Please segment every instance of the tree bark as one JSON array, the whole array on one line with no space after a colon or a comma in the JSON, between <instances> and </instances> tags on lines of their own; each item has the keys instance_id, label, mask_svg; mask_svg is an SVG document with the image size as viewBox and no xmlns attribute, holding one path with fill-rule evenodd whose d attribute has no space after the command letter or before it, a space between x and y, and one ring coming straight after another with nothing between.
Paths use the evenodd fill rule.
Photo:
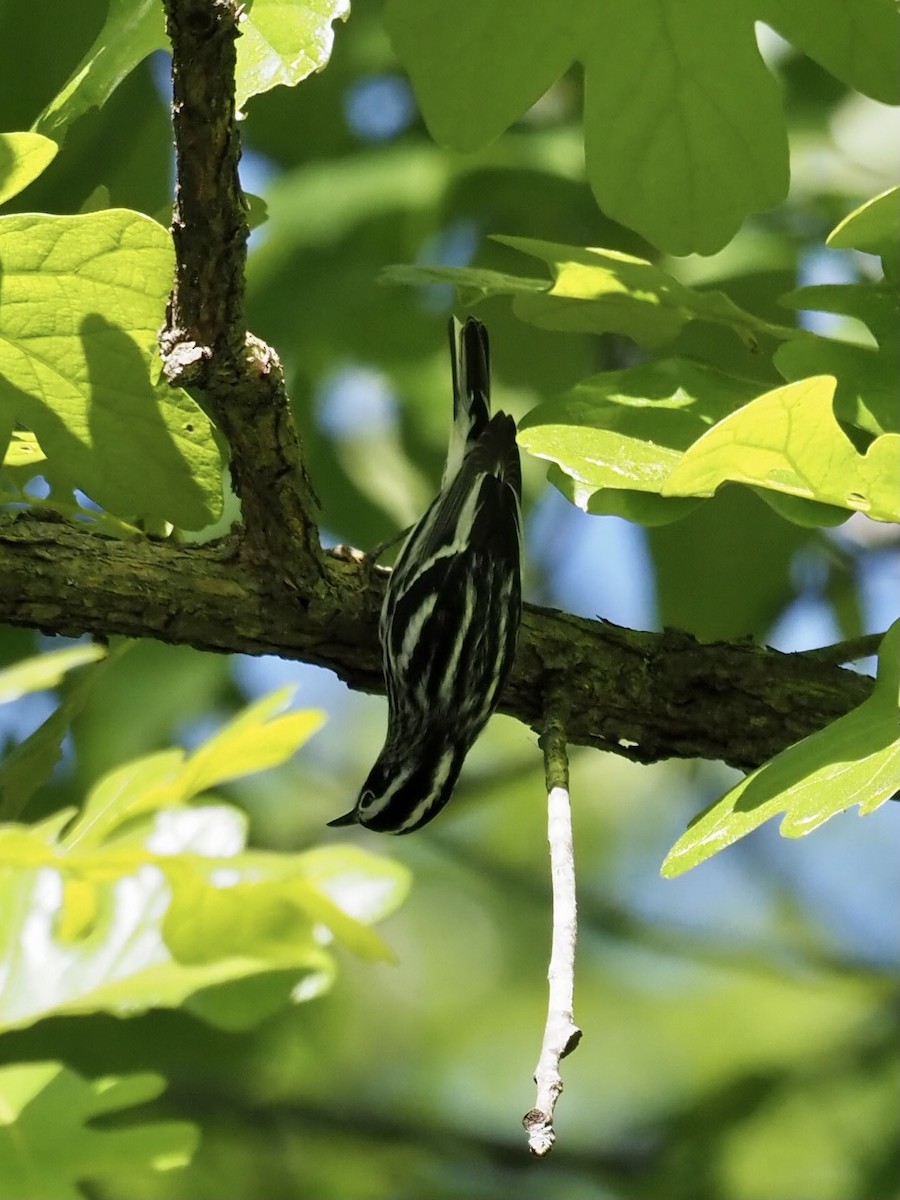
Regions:
<instances>
[{"instance_id":1,"label":"tree bark","mask_svg":"<svg viewBox=\"0 0 900 1200\"><path fill-rule=\"evenodd\" d=\"M304 593L287 573L264 568L242 554L238 535L203 545L182 546L159 539L115 540L61 518L25 513L0 515L0 620L57 634L144 637L221 652L277 655L330 668L353 689L384 694L376 626L386 573L358 554L334 552L321 556L321 581ZM559 688L568 696L567 734L570 742L605 749L643 763L673 757L718 759L748 770L860 704L871 692L872 680L823 660L817 652L785 654L747 642L703 644L681 631L641 632L526 604L515 666L500 708L540 733L547 690Z\"/></svg>"}]
</instances>

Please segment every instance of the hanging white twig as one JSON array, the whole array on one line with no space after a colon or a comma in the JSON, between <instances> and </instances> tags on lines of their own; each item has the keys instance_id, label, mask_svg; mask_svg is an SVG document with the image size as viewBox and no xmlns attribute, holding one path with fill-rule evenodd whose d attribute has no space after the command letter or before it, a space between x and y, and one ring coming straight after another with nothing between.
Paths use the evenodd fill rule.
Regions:
<instances>
[{"instance_id":1,"label":"hanging white twig","mask_svg":"<svg viewBox=\"0 0 900 1200\"><path fill-rule=\"evenodd\" d=\"M561 717L553 715L548 718L541 740L544 756L546 785L548 793L548 830L553 902L553 930L550 962L548 971L549 991L548 1013L540 1056L534 1076L537 1087L536 1104L523 1118L530 1150L535 1156L542 1157L551 1150L555 1140L553 1118L556 1102L563 1089L559 1062L576 1047L581 1037L581 1030L575 1025L573 1016L574 966L577 931L577 914L571 812L568 784L568 761L564 726Z\"/></svg>"}]
</instances>

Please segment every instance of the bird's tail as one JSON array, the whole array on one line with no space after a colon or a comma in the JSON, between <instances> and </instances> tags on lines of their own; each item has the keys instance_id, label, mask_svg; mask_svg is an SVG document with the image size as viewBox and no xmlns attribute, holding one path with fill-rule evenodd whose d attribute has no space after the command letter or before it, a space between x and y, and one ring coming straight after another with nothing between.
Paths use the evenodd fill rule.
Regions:
<instances>
[{"instance_id":1,"label":"bird's tail","mask_svg":"<svg viewBox=\"0 0 900 1200\"><path fill-rule=\"evenodd\" d=\"M470 316L463 324L451 316L449 327L453 389L453 421L442 483L442 489L458 473L468 449L476 442L490 420L490 355L488 335L484 325Z\"/></svg>"}]
</instances>

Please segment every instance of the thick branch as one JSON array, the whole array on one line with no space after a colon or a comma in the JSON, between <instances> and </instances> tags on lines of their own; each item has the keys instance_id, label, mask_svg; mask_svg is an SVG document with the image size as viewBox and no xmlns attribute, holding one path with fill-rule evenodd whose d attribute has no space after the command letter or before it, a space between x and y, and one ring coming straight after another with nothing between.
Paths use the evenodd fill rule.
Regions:
<instances>
[{"instance_id":1,"label":"thick branch","mask_svg":"<svg viewBox=\"0 0 900 1200\"><path fill-rule=\"evenodd\" d=\"M176 155L176 193L172 230L176 254L176 277L160 342L166 376L172 384L202 387L204 404L229 444L232 480L241 502L243 521L242 553L307 588L320 580L320 553L312 488L306 475L276 353L247 333L244 314L244 275L248 229L245 204L239 181L240 140L233 107L238 5L232 0L165 0L167 27L173 50L173 125Z\"/></svg>"},{"instance_id":2,"label":"thick branch","mask_svg":"<svg viewBox=\"0 0 900 1200\"><path fill-rule=\"evenodd\" d=\"M568 682L570 710L567 722L568 742L604 748L643 763L673 757L719 759L746 771L854 708L871 693L871 679L803 654L786 654L745 641L702 643L683 631L669 629L660 634L625 629L605 621L595 621L530 606L524 612L516 668L506 690L502 707L540 732L542 716L542 685L548 673Z\"/></svg>"},{"instance_id":3,"label":"thick branch","mask_svg":"<svg viewBox=\"0 0 900 1200\"><path fill-rule=\"evenodd\" d=\"M384 692L376 627L385 574L360 557L323 556L321 586L307 591L242 557L238 538L189 548L154 540L116 541L64 520L26 513L0 515L0 621L71 635L150 637L212 651L272 654L328 667L358 691ZM722 759L747 770L858 705L871 693L871 679L803 654L787 655L746 642L702 644L681 632L645 633L527 605L514 669L500 708L541 732L547 680L565 680L569 710L566 731L569 742L607 749L643 763L677 756Z\"/></svg>"},{"instance_id":4,"label":"thick branch","mask_svg":"<svg viewBox=\"0 0 900 1200\"><path fill-rule=\"evenodd\" d=\"M234 112L234 79L238 30L234 5L228 0L166 0L167 30L172 46L173 122L176 156L176 189L172 231L176 254L176 279L170 302L170 327L192 336L197 345L232 360L241 355L246 331L243 308L246 244L249 232L238 172L241 148Z\"/></svg>"}]
</instances>

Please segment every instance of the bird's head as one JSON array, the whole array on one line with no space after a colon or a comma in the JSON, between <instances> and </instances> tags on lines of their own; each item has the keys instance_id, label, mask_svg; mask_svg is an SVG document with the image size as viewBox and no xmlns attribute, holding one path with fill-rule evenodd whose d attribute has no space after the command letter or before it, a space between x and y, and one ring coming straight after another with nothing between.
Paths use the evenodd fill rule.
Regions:
<instances>
[{"instance_id":1,"label":"bird's head","mask_svg":"<svg viewBox=\"0 0 900 1200\"><path fill-rule=\"evenodd\" d=\"M359 824L378 832L409 833L430 821L447 803L460 772L463 757L446 747L439 753L428 753L424 747L400 755L390 746L385 746L365 780L353 810L327 824L337 827Z\"/></svg>"}]
</instances>

